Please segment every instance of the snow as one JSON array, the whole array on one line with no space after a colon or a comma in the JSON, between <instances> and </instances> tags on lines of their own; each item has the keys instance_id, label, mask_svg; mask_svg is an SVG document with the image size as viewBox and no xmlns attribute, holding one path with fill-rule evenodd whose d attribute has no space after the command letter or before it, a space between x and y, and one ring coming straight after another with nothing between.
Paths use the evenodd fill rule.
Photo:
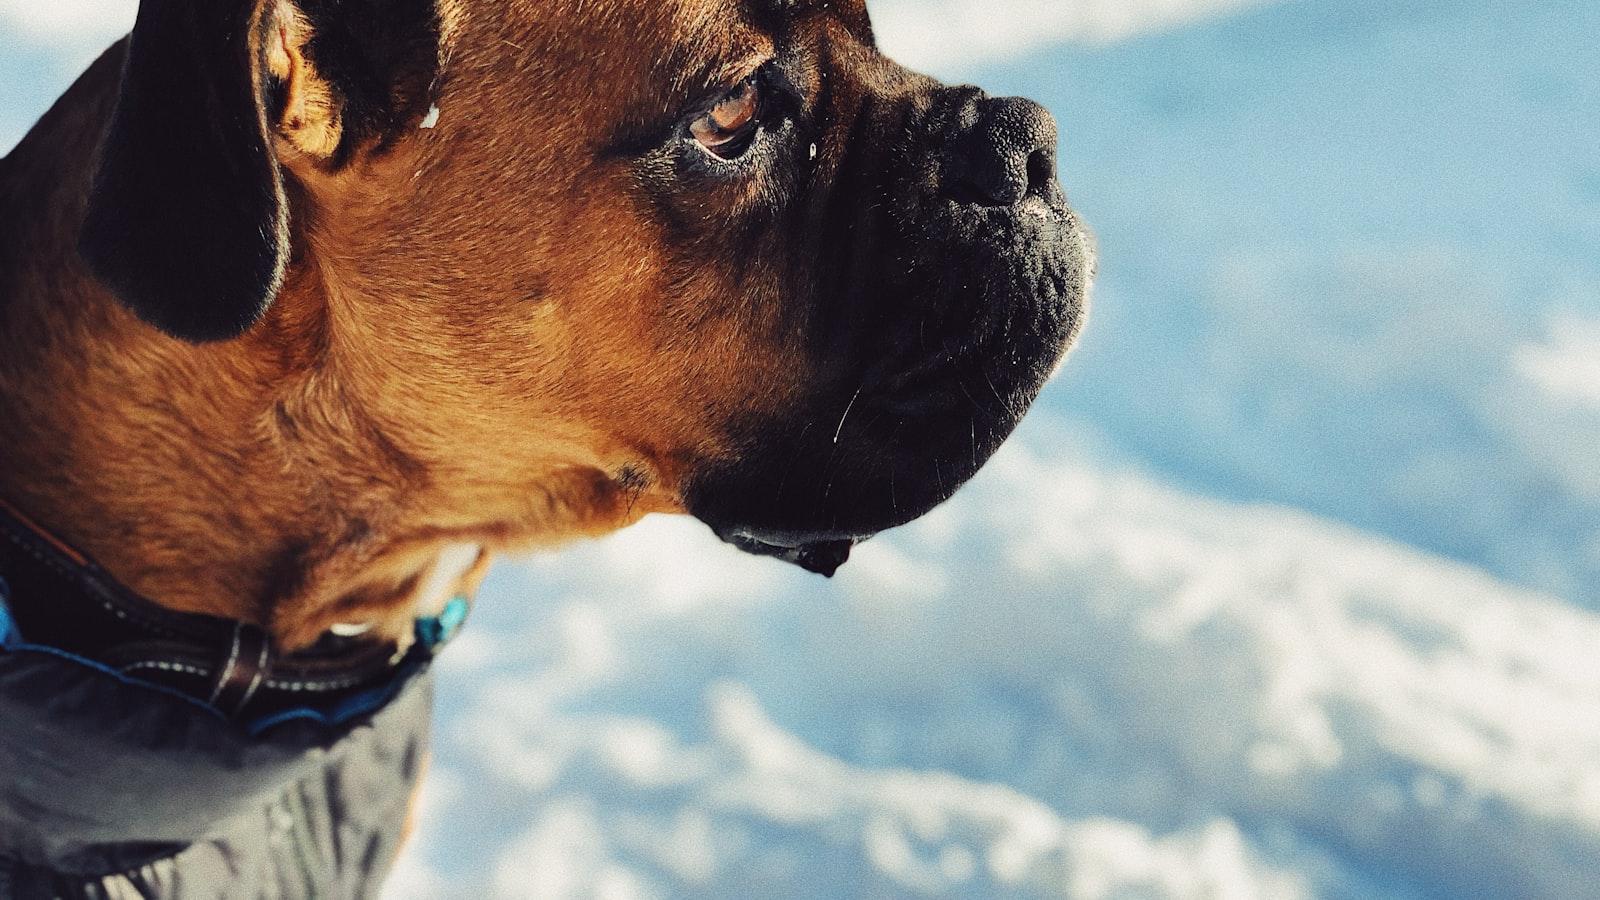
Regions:
<instances>
[{"instance_id":1,"label":"snow","mask_svg":"<svg viewBox=\"0 0 1600 900\"><path fill-rule=\"evenodd\" d=\"M1046 101L1063 123L1063 179L1102 245L1096 321L1014 445L948 507L872 543L831 583L733 553L690 522L653 521L615 539L497 569L441 671L438 748L419 837L396 875L389 898L905 897L1258 898L1591 897L1600 883L1600 299L1600 73L1591 60L1600 7L1586 0L1197 0L874 0L882 40L918 67ZM96 48L128 25L131 2L0 3L0 147L8 147Z\"/></svg>"},{"instance_id":2,"label":"snow","mask_svg":"<svg viewBox=\"0 0 1600 900\"><path fill-rule=\"evenodd\" d=\"M1104 48L1067 47L989 68L977 81L1041 98L1063 122L1063 170L1068 190L1099 234L1101 266L1095 318L1049 406L1094 426L1128 454L1184 488L1230 500L1291 505L1483 568L1494 575L1587 605L1600 606L1600 467L1593 462L1595 412L1545 378L1529 378L1528 347L1562 348L1563 360L1584 352L1579 323L1600 321L1600 176L1588 151L1600 137L1600 79L1586 36L1600 31L1600 5L1584 2L1305 0Z\"/></svg>"},{"instance_id":3,"label":"snow","mask_svg":"<svg viewBox=\"0 0 1600 900\"><path fill-rule=\"evenodd\" d=\"M11 88L39 88L63 76L69 79L89 63L107 46L130 30L137 10L137 0L0 0L0 74L10 76L0 81L0 106L12 106L18 97ZM26 127L26 122L0 118L0 152L6 151L20 134L5 134ZM13 71L4 58L10 56L13 63L22 63L24 54L15 52L17 43L24 48L48 51ZM66 86L66 80L52 85L56 94Z\"/></svg>"},{"instance_id":4,"label":"snow","mask_svg":"<svg viewBox=\"0 0 1600 900\"><path fill-rule=\"evenodd\" d=\"M742 897L933 896L1406 896L1421 886L1455 896L1576 897L1600 875L1600 617L1463 567L1290 510L1219 503L1165 487L1148 476L1015 446L955 502L925 521L867 546L833 586L724 553L692 523L655 522L612 541L498 573L470 652L445 663L439 764L452 792L423 835L438 868L424 876L433 896L586 897L602 879L626 896Z\"/></svg>"},{"instance_id":5,"label":"snow","mask_svg":"<svg viewBox=\"0 0 1600 900\"><path fill-rule=\"evenodd\" d=\"M1574 316L1564 318L1551 326L1548 341L1524 345L1513 357L1520 374L1553 400L1575 407L1600 411L1600 320L1590 320Z\"/></svg>"},{"instance_id":6,"label":"snow","mask_svg":"<svg viewBox=\"0 0 1600 900\"><path fill-rule=\"evenodd\" d=\"M945 72L970 69L990 62L1010 60L1023 53L1065 42L1107 43L1145 33L1171 29L1192 22L1264 4L1270 0L1014 0L877 0L871 7L882 47L898 60L915 68Z\"/></svg>"},{"instance_id":7,"label":"snow","mask_svg":"<svg viewBox=\"0 0 1600 900\"><path fill-rule=\"evenodd\" d=\"M39 3L34 0L0 0L0 18L8 29L62 43L77 44L107 43L126 32L131 25L137 8L137 0L55 0L49 3Z\"/></svg>"},{"instance_id":8,"label":"snow","mask_svg":"<svg viewBox=\"0 0 1600 900\"><path fill-rule=\"evenodd\" d=\"M1018 54L1067 41L1106 43L1266 3L1272 0L998 0L875 0L872 11L885 47L909 65L945 71L1013 58ZM138 0L55 0L46 4L31 0L0 0L0 36L9 31L57 49L75 70L131 27Z\"/></svg>"}]
</instances>

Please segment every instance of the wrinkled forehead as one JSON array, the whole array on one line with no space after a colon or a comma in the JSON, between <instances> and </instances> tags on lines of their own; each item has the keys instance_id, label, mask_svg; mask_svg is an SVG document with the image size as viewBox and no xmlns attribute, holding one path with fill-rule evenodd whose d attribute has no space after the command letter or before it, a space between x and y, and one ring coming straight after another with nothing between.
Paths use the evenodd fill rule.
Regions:
<instances>
[{"instance_id":1,"label":"wrinkled forehead","mask_svg":"<svg viewBox=\"0 0 1600 900\"><path fill-rule=\"evenodd\" d=\"M453 32L443 65L442 92L446 114L468 115L482 124L479 137L566 149L593 149L602 160L627 147L647 146L695 105L739 82L782 51L824 40L871 43L865 0L438 0L444 11L454 5L460 16L446 16L445 32Z\"/></svg>"},{"instance_id":2,"label":"wrinkled forehead","mask_svg":"<svg viewBox=\"0 0 1600 900\"><path fill-rule=\"evenodd\" d=\"M853 29L863 29L869 26L866 0L728 0L728 2L740 3L755 10L756 14L781 16L809 12L825 12L833 14Z\"/></svg>"},{"instance_id":3,"label":"wrinkled forehead","mask_svg":"<svg viewBox=\"0 0 1600 900\"><path fill-rule=\"evenodd\" d=\"M865 43L871 40L865 0L520 0L446 0L467 9L478 39L457 42L461 57L475 57L470 67L502 79L532 79L541 90L582 88L597 103L625 118L650 119L674 113L688 100L716 87L734 84L776 53L779 44L802 26L829 19Z\"/></svg>"},{"instance_id":4,"label":"wrinkled forehead","mask_svg":"<svg viewBox=\"0 0 1600 900\"><path fill-rule=\"evenodd\" d=\"M640 22L652 18L660 30L644 36L647 47L658 50L650 76L693 90L725 86L774 54L777 44L824 19L836 22L860 39L870 41L870 29L865 0L622 0L622 4L638 12Z\"/></svg>"}]
</instances>

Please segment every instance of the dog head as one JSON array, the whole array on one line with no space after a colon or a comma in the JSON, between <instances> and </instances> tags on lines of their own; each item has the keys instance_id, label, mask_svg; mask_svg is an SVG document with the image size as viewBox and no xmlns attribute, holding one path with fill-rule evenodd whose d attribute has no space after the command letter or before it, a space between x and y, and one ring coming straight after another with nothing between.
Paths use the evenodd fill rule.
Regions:
<instances>
[{"instance_id":1,"label":"dog head","mask_svg":"<svg viewBox=\"0 0 1600 900\"><path fill-rule=\"evenodd\" d=\"M736 546L831 574L856 541L927 513L973 475L1018 423L1080 329L1093 264L1089 244L1056 179L1056 124L1039 105L941 84L900 67L876 51L864 0L144 0L129 48L118 107L105 141L81 245L92 272L143 319L179 341L222 343L318 372L456 508L440 514L452 530L534 540L554 516L598 532L647 510L688 511Z\"/></svg>"}]
</instances>

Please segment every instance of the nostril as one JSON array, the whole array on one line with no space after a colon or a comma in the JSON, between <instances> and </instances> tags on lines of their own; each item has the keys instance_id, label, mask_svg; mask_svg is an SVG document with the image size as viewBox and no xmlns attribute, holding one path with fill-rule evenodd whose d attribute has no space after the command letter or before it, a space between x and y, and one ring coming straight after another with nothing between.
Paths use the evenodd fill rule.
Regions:
<instances>
[{"instance_id":1,"label":"nostril","mask_svg":"<svg viewBox=\"0 0 1600 900\"><path fill-rule=\"evenodd\" d=\"M965 98L963 102L972 104L968 117L954 124L959 136L950 145L949 167L943 176L943 193L960 203L993 208L1015 207L1031 196L1049 197L1056 175L1056 123L1047 111L1037 104L1021 98L979 99Z\"/></svg>"},{"instance_id":2,"label":"nostril","mask_svg":"<svg viewBox=\"0 0 1600 900\"><path fill-rule=\"evenodd\" d=\"M1056 177L1056 165L1055 154L1047 149L1040 149L1031 154L1027 162L1028 194L1044 195Z\"/></svg>"}]
</instances>

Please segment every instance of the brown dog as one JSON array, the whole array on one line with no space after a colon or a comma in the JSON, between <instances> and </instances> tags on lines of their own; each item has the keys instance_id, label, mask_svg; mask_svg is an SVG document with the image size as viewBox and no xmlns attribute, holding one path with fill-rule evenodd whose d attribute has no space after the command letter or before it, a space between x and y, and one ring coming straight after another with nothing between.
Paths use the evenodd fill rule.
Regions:
<instances>
[{"instance_id":1,"label":"brown dog","mask_svg":"<svg viewBox=\"0 0 1600 900\"><path fill-rule=\"evenodd\" d=\"M435 599L469 587L489 552L542 547L617 530L652 512L689 512L736 546L832 573L856 541L919 516L953 494L1010 433L1079 330L1092 265L1086 240L1055 179L1055 124L1037 105L939 85L877 54L863 0L145 0L133 37L100 59L0 166L0 496L164 608L260 624L284 652L309 646L336 625L395 638Z\"/></svg>"},{"instance_id":2,"label":"brown dog","mask_svg":"<svg viewBox=\"0 0 1600 900\"><path fill-rule=\"evenodd\" d=\"M391 3L184 2L145 2L130 54L119 44L81 79L0 168L0 430L7 439L0 494L87 551L128 585L170 607L265 623L285 646L304 645L337 621L408 620L415 587L447 546L522 549L613 531L650 512L691 510L734 541L810 548L820 566L845 542L907 521L946 498L1008 434L1077 330L1088 272L1084 241L1053 180L1053 123L1035 106L937 86L875 53L863 2L397 0Z\"/></svg>"}]
</instances>

